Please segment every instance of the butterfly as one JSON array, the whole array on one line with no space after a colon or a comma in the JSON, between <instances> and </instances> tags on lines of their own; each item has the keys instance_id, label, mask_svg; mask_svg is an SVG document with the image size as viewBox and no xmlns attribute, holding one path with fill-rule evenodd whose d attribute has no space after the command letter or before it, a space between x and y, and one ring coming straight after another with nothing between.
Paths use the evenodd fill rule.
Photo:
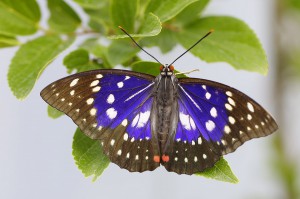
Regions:
<instances>
[{"instance_id":1,"label":"butterfly","mask_svg":"<svg viewBox=\"0 0 300 199\"><path fill-rule=\"evenodd\" d=\"M147 74L125 70L113 69L101 69L78 73L53 82L41 91L41 96L48 104L69 116L88 137L99 140L105 153L113 163L132 172L151 171L162 165L169 171L178 173L191 175L211 167L224 155L234 151L245 142L251 139L271 135L278 127L275 121L269 113L251 98L239 91L226 85L209 80L194 78L176 78L173 65L160 65L160 73L157 77Z\"/></svg>"}]
</instances>

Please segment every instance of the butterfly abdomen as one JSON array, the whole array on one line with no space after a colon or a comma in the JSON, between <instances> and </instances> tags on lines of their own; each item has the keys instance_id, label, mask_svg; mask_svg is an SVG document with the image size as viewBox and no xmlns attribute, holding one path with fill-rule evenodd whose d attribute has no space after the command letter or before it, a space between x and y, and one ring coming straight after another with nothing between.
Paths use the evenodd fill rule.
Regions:
<instances>
[{"instance_id":1,"label":"butterfly abdomen","mask_svg":"<svg viewBox=\"0 0 300 199\"><path fill-rule=\"evenodd\" d=\"M165 149L167 145L171 133L176 131L176 127L178 120L178 116L177 87L173 83L174 79L170 77L162 77L157 79L158 83L156 88L153 88L156 90L156 94L155 98L157 103L153 104L152 110L158 113L152 116L155 117L152 121L156 121L155 123L158 141L161 155L165 154Z\"/></svg>"}]
</instances>

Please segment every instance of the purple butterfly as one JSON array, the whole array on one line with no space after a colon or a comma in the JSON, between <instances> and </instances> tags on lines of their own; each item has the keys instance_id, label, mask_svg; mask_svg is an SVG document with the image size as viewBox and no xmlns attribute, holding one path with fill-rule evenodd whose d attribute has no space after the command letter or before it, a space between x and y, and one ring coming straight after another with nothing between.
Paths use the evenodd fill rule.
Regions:
<instances>
[{"instance_id":1,"label":"purple butterfly","mask_svg":"<svg viewBox=\"0 0 300 199\"><path fill-rule=\"evenodd\" d=\"M89 138L100 140L104 153L109 157L110 161L132 172L141 172L149 170L153 170L162 165L168 170L180 174L194 174L212 166L224 155L234 151L246 141L254 138L266 136L272 133L278 128L274 119L257 103L249 97L234 88L212 81L194 78L176 78L173 65L161 65L160 74L156 77L147 74L123 70L96 70L75 74L59 80L46 87L41 93L42 98L49 104L69 116Z\"/></svg>"}]
</instances>

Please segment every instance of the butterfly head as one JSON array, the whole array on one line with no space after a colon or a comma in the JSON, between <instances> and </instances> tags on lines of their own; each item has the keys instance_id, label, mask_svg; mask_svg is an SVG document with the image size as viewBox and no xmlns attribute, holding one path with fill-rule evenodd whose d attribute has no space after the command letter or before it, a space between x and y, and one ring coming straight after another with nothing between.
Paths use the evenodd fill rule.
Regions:
<instances>
[{"instance_id":1,"label":"butterfly head","mask_svg":"<svg viewBox=\"0 0 300 199\"><path fill-rule=\"evenodd\" d=\"M164 64L166 65L161 65L160 68L160 74L163 76L172 76L174 73L174 66L172 65Z\"/></svg>"}]
</instances>

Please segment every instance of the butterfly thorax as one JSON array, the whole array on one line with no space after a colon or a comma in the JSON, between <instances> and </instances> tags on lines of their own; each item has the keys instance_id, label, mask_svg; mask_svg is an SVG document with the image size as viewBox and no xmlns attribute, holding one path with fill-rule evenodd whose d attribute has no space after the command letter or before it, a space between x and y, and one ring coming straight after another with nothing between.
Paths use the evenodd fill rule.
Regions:
<instances>
[{"instance_id":1,"label":"butterfly thorax","mask_svg":"<svg viewBox=\"0 0 300 199\"><path fill-rule=\"evenodd\" d=\"M153 114L151 116L151 124L155 130L153 131L156 135L158 139L158 142L161 154L163 154L167 144L170 137L176 130L175 128L178 121L178 117L177 86L177 82L178 80L174 74L170 75L160 75L156 78L155 82L155 86L153 91L155 100L153 100L157 103L153 103L152 110Z\"/></svg>"}]
</instances>

